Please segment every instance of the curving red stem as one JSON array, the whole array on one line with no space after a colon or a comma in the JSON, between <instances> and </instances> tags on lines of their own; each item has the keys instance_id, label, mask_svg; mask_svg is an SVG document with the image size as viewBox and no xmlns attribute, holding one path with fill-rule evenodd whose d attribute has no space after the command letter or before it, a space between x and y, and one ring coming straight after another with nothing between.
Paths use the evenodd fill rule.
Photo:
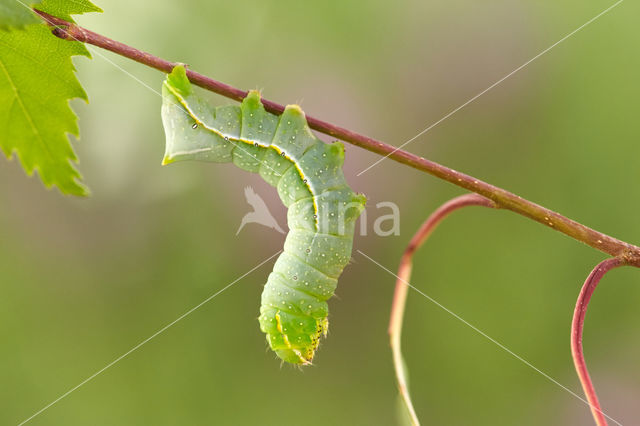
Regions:
<instances>
[{"instance_id":1,"label":"curving red stem","mask_svg":"<svg viewBox=\"0 0 640 426\"><path fill-rule=\"evenodd\" d=\"M572 322L571 333L571 349L575 367L590 407L593 416L595 421L598 426L607 426L606 416L601 409L594 387L587 369L584 357L582 341L584 322L587 309L590 300L598 284L604 275L612 269L626 264L621 258L611 258L603 261L596 266L587 278L580 292L575 308Z\"/></svg>"}]
</instances>

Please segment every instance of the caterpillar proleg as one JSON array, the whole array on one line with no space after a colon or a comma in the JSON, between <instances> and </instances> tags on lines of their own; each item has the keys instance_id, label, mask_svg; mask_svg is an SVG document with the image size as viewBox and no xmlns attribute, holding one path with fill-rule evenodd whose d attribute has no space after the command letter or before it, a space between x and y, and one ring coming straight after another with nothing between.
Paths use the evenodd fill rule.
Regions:
<instances>
[{"instance_id":1,"label":"caterpillar proleg","mask_svg":"<svg viewBox=\"0 0 640 426\"><path fill-rule=\"evenodd\" d=\"M223 163L230 162L245 170L259 174L268 183L276 188L283 203L288 209L287 219L290 230L286 238L283 252L277 260L262 293L259 323L271 348L282 360L296 364L311 364L320 340L328 331L328 300L334 293L338 278L350 259L356 220L364 208L366 197L353 192L343 176L344 147L339 141L328 145L316 138L309 128L303 111L296 105L289 105L280 117L264 110L258 91L251 91L240 105L212 107L195 94L182 66L176 66L163 83L162 118L166 136L166 149L163 164L186 160L198 160Z\"/></svg>"}]
</instances>

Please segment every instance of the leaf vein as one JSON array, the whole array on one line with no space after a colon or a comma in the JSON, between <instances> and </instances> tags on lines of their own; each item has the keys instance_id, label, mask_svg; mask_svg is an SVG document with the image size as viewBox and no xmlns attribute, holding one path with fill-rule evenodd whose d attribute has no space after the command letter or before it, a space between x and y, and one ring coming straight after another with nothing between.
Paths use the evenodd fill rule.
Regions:
<instances>
[{"instance_id":1,"label":"leaf vein","mask_svg":"<svg viewBox=\"0 0 640 426\"><path fill-rule=\"evenodd\" d=\"M10 74L4 64L0 58L0 67L4 72L9 82L14 93L14 104L16 100L22 110L25 117L28 121L31 127L32 132L33 132L46 152L48 157L52 160L53 156L48 146L45 142L33 120L31 115L22 101L17 88Z\"/></svg>"}]
</instances>

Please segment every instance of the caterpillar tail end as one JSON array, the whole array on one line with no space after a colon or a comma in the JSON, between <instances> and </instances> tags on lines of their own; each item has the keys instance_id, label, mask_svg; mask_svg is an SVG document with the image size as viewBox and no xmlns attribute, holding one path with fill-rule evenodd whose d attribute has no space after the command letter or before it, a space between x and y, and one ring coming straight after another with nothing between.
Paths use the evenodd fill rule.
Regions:
<instances>
[{"instance_id":1,"label":"caterpillar tail end","mask_svg":"<svg viewBox=\"0 0 640 426\"><path fill-rule=\"evenodd\" d=\"M327 317L321 318L301 317L280 311L268 309L268 312L264 312L259 319L262 329L266 334L266 338L269 345L279 358L288 363L304 366L312 365L313 359L321 338L327 335L328 321Z\"/></svg>"},{"instance_id":2,"label":"caterpillar tail end","mask_svg":"<svg viewBox=\"0 0 640 426\"><path fill-rule=\"evenodd\" d=\"M162 161L161 165L164 166L175 162L175 159L174 159L169 156L165 156Z\"/></svg>"}]
</instances>

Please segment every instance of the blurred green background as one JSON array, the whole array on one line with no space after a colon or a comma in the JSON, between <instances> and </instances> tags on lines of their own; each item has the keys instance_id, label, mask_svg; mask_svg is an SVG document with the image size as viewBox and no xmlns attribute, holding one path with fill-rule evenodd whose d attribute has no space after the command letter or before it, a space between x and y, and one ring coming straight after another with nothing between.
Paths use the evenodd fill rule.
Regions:
<instances>
[{"instance_id":1,"label":"blurred green background","mask_svg":"<svg viewBox=\"0 0 640 426\"><path fill-rule=\"evenodd\" d=\"M19 423L277 251L284 236L254 224L235 235L241 216L249 210L242 188L253 186L284 226L286 213L273 190L258 178L228 165L181 163L162 168L163 138L158 91L164 75L104 51L76 62L91 103L72 102L80 117L82 140L74 144L81 160L80 169L94 194L89 199L72 199L44 189L37 178L26 179L17 162L0 161L0 424ZM261 88L265 97L284 103L300 102L306 112L398 146L614 3L607 1L414 1L308 2L264 0L164 2L101 0L105 14L78 17L78 21L89 28L243 88ZM386 330L395 278L356 252L330 304L331 329L312 366L301 371L281 364L269 350L257 322L260 293L273 262L260 268L29 422L35 425L388 425L396 423L396 391ZM487 180L612 235L634 243L640 242L640 159L638 3L626 1L406 147L410 151ZM587 273L604 255L513 213L468 209L446 220L418 255L411 283L582 397L570 356L569 329L576 296ZM416 293L410 292L403 340L416 410L426 425L585 425L591 422L587 405ZM597 291L586 321L585 344L587 360L605 412L625 425L640 424L640 315L640 272L630 269L611 272ZM358 178L356 174L379 157L348 145L345 173L354 189L369 196L369 235L357 237L354 246L395 272L404 245L429 212L461 190L387 159ZM381 201L394 201L401 208L401 235L381 238L370 231ZM214 103L231 102L212 95Z\"/></svg>"}]
</instances>

